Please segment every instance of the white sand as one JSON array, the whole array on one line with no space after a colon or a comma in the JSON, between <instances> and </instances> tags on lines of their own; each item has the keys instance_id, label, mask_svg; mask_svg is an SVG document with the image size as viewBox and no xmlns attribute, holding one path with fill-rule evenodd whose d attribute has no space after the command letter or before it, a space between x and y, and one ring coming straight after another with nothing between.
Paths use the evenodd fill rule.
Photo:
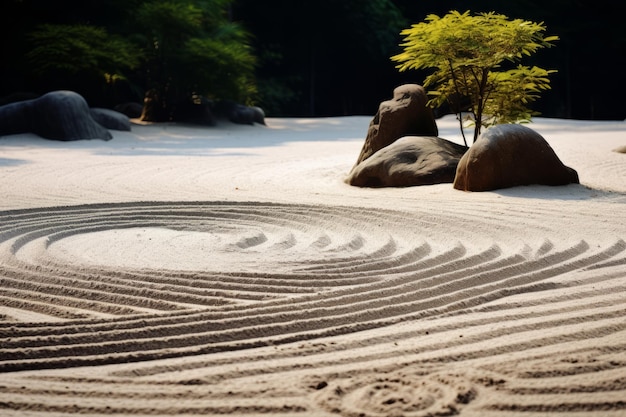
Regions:
<instances>
[{"instance_id":1,"label":"white sand","mask_svg":"<svg viewBox=\"0 0 626 417\"><path fill-rule=\"evenodd\" d=\"M487 416L557 415L626 416L626 155L612 150L626 145L626 123L538 119L530 126L545 137L565 164L577 170L582 184L562 187L530 186L484 193L463 193L448 184L398 189L359 189L342 182L360 152L370 118L268 119L268 127L224 125L204 129L175 125L136 125L131 132L115 132L113 141L52 142L28 134L0 138L0 416L198 415ZM461 142L453 116L438 120L441 137Z\"/></svg>"}]
</instances>

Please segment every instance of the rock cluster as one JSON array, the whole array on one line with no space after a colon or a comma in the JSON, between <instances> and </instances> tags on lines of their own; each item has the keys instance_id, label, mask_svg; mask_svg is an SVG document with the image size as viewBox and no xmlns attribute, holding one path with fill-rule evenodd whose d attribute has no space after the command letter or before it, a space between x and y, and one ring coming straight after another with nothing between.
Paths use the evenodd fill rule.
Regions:
<instances>
[{"instance_id":1,"label":"rock cluster","mask_svg":"<svg viewBox=\"0 0 626 417\"><path fill-rule=\"evenodd\" d=\"M467 148L437 137L438 131L432 110L427 106L427 96L423 87L415 84L407 84L399 87L394 90L392 99L381 103L377 112L369 126L366 139L356 163L345 182L351 185L366 187L400 187L432 184L452 181L459 160Z\"/></svg>"},{"instance_id":2,"label":"rock cluster","mask_svg":"<svg viewBox=\"0 0 626 417\"><path fill-rule=\"evenodd\" d=\"M579 182L576 171L564 165L543 137L528 127L512 124L498 125L486 130L470 148L450 142L437 136L438 131L432 111L426 106L427 99L423 87L412 83L395 88L393 99L382 103L369 126L366 139L356 163L346 179L347 184L363 187L400 187L446 183L453 183L454 188L466 191L486 191L522 185L540 184L545 185L562 185Z\"/></svg>"},{"instance_id":3,"label":"rock cluster","mask_svg":"<svg viewBox=\"0 0 626 417\"><path fill-rule=\"evenodd\" d=\"M181 122L209 126L216 126L219 120L227 120L236 124L244 124L251 125L258 124L265 125L265 115L263 110L259 107L245 105L229 100L214 101L203 97L194 97L194 99L182 101L177 105L173 120L177 122Z\"/></svg>"},{"instance_id":4,"label":"rock cluster","mask_svg":"<svg viewBox=\"0 0 626 417\"><path fill-rule=\"evenodd\" d=\"M65 141L85 139L97 139L110 140L112 136L108 129L126 131L131 131L130 118L141 118L143 106L137 103L124 103L116 106L115 110L100 108L90 108L84 98L76 92L68 91L53 91L38 97L32 94L21 93L7 97L4 101L0 99L0 136L25 133L34 133L46 139ZM216 104L207 99L202 99L197 102L188 102L178 103L176 121L205 125L215 125L219 117L239 124L265 124L265 115L262 109L258 107L246 106L233 102L226 101Z\"/></svg>"},{"instance_id":5,"label":"rock cluster","mask_svg":"<svg viewBox=\"0 0 626 417\"><path fill-rule=\"evenodd\" d=\"M115 111L104 109L90 109L82 96L72 91L54 91L33 99L14 102L0 107L0 136L24 133L33 133L47 139L66 141L85 139L97 139L108 140L113 137L107 129L122 130L130 130L130 123L128 117Z\"/></svg>"}]
</instances>

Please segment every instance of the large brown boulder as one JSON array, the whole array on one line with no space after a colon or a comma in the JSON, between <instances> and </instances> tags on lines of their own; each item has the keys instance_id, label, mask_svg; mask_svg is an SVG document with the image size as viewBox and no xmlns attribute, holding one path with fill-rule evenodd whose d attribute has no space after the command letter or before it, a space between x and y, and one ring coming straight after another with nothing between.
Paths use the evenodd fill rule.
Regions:
<instances>
[{"instance_id":1,"label":"large brown boulder","mask_svg":"<svg viewBox=\"0 0 626 417\"><path fill-rule=\"evenodd\" d=\"M398 87L394 90L392 99L381 103L377 112L369 126L367 136L355 166L369 157L379 150L389 145L398 139L405 136L438 136L438 131L433 114L432 109L426 106L428 99L423 87L416 84L407 84Z\"/></svg>"},{"instance_id":2,"label":"large brown boulder","mask_svg":"<svg viewBox=\"0 0 626 417\"><path fill-rule=\"evenodd\" d=\"M363 187L400 187L449 183L454 181L457 165L462 156L466 151L467 147L436 137L408 136L399 139L375 153L355 167L346 180L347 184Z\"/></svg>"},{"instance_id":3,"label":"large brown boulder","mask_svg":"<svg viewBox=\"0 0 626 417\"><path fill-rule=\"evenodd\" d=\"M579 182L577 171L564 165L544 138L532 129L521 125L513 124L505 124L492 127L485 131L470 148L459 162L454 183L454 188L466 191L486 191L524 185L538 184L545 185L562 185Z\"/></svg>"}]
</instances>

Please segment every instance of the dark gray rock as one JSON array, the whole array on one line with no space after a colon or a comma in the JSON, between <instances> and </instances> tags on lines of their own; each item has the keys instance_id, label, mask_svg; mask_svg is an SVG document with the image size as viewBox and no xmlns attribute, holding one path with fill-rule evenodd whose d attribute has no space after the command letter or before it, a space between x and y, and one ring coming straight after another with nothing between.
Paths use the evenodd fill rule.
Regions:
<instances>
[{"instance_id":1,"label":"dark gray rock","mask_svg":"<svg viewBox=\"0 0 626 417\"><path fill-rule=\"evenodd\" d=\"M92 118L99 124L104 127L108 129L123 131L131 131L131 125L129 117L121 113L114 110L103 108L91 108L90 111Z\"/></svg>"},{"instance_id":2,"label":"dark gray rock","mask_svg":"<svg viewBox=\"0 0 626 417\"><path fill-rule=\"evenodd\" d=\"M261 108L257 106L251 106L250 108L253 114L252 117L253 121L258 124L265 125L266 125L265 118L265 113L262 108Z\"/></svg>"},{"instance_id":3,"label":"dark gray rock","mask_svg":"<svg viewBox=\"0 0 626 417\"><path fill-rule=\"evenodd\" d=\"M262 109L258 107L254 107L237 104L231 110L226 117L232 122L238 124L246 124L253 125L256 123L260 124L265 125L265 117L264 113Z\"/></svg>"},{"instance_id":4,"label":"dark gray rock","mask_svg":"<svg viewBox=\"0 0 626 417\"><path fill-rule=\"evenodd\" d=\"M85 139L99 139L108 140L112 138L111 133L92 118L90 110L84 98L75 92L67 91L54 91L35 99L17 102L0 107L0 136L6 135L32 132L44 138L65 141Z\"/></svg>"},{"instance_id":5,"label":"dark gray rock","mask_svg":"<svg viewBox=\"0 0 626 417\"><path fill-rule=\"evenodd\" d=\"M405 84L394 89L393 98L380 104L378 111L369 125L366 139L356 163L357 165L368 158L379 150L389 145L398 139L405 136L438 136L438 131L432 109L426 106L428 99L423 87L416 84Z\"/></svg>"},{"instance_id":6,"label":"dark gray rock","mask_svg":"<svg viewBox=\"0 0 626 417\"><path fill-rule=\"evenodd\" d=\"M424 185L443 183L453 183L458 163L467 148L438 137L408 136L399 139L375 153L354 167L346 181L348 184L361 187L400 187Z\"/></svg>"},{"instance_id":7,"label":"dark gray rock","mask_svg":"<svg viewBox=\"0 0 626 417\"><path fill-rule=\"evenodd\" d=\"M258 107L244 105L228 100L224 100L217 103L215 109L218 116L225 118L233 123L254 125L256 123L265 125L265 115L263 110Z\"/></svg>"},{"instance_id":8,"label":"dark gray rock","mask_svg":"<svg viewBox=\"0 0 626 417\"><path fill-rule=\"evenodd\" d=\"M132 119L139 118L141 117L143 109L143 104L134 102L125 102L127 103L122 103L115 106L114 110L123 114Z\"/></svg>"},{"instance_id":9,"label":"dark gray rock","mask_svg":"<svg viewBox=\"0 0 626 417\"><path fill-rule=\"evenodd\" d=\"M523 185L539 184L544 185L563 185L580 182L576 171L564 165L544 138L532 129L518 124L504 124L491 127L481 135L459 162L453 188L466 191L487 191Z\"/></svg>"}]
</instances>

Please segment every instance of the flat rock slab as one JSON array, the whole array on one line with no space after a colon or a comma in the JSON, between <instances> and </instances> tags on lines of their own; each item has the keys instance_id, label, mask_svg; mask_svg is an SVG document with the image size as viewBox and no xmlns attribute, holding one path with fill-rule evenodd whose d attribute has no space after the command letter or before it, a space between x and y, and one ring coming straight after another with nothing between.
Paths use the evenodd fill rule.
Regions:
<instances>
[{"instance_id":1,"label":"flat rock slab","mask_svg":"<svg viewBox=\"0 0 626 417\"><path fill-rule=\"evenodd\" d=\"M454 143L438 137L426 136L405 136L378 151L354 167L346 180L348 184L361 187L401 187L447 183L452 183L455 177L457 166L462 156L468 150L465 146Z\"/></svg>"}]
</instances>

